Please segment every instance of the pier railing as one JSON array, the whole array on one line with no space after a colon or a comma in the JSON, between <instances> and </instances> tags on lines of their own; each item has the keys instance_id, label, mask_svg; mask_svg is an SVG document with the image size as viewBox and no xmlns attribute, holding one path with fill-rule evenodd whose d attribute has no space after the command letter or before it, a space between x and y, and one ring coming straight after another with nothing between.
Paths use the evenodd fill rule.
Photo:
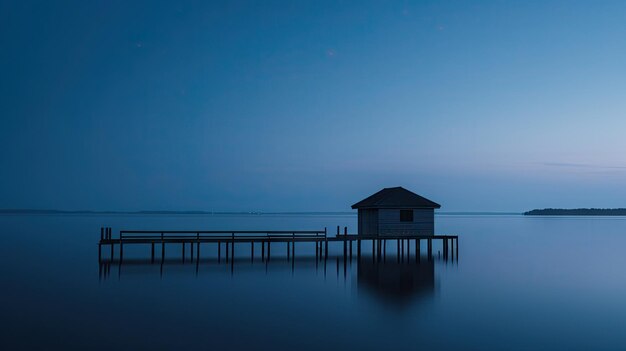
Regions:
<instances>
[{"instance_id":1,"label":"pier railing","mask_svg":"<svg viewBox=\"0 0 626 351\"><path fill-rule=\"evenodd\" d=\"M187 242L191 241L212 242L223 240L238 241L278 241L286 239L292 241L305 240L310 241L321 240L326 240L327 236L326 231L202 231L184 230L162 231L140 230L120 230L118 238L113 238L111 234L103 234L100 240L104 243L108 241L117 242L133 242L137 243L144 242L179 242L183 241Z\"/></svg>"}]
</instances>

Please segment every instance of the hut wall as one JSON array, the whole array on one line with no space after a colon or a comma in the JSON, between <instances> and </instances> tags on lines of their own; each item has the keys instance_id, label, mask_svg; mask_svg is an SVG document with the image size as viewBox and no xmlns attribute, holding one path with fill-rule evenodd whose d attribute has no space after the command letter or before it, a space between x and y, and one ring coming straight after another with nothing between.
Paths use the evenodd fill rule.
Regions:
<instances>
[{"instance_id":1,"label":"hut wall","mask_svg":"<svg viewBox=\"0 0 626 351\"><path fill-rule=\"evenodd\" d=\"M358 209L358 235L370 236L377 235L378 231L378 209Z\"/></svg>"},{"instance_id":2,"label":"hut wall","mask_svg":"<svg viewBox=\"0 0 626 351\"><path fill-rule=\"evenodd\" d=\"M378 227L379 235L383 236L386 235L434 235L434 209L413 209L413 222L404 222L400 221L400 209L378 209Z\"/></svg>"}]
</instances>

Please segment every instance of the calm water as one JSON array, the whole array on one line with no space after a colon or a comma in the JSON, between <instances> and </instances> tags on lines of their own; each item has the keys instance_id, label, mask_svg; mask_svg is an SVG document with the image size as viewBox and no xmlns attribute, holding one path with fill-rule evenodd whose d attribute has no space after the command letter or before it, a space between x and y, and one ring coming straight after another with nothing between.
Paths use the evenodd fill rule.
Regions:
<instances>
[{"instance_id":1,"label":"calm water","mask_svg":"<svg viewBox=\"0 0 626 351\"><path fill-rule=\"evenodd\" d=\"M286 248L272 245L272 262L249 262L249 245L237 249L241 258L232 266L214 262L215 247L202 249L203 261L198 265L180 262L180 247L167 250L168 259L161 270L160 264L151 265L139 259L149 257L149 247L125 248L125 263L120 269L114 265L108 278L100 280L96 246L100 226L129 229L151 229L314 230L341 225L355 232L356 216L271 215L225 216L0 216L1 307L0 349L208 349L223 350L258 349L292 350L357 349L361 350L400 349L456 350L461 349L542 349L551 350L626 349L626 254L626 218L529 218L521 216L437 216L437 233L460 234L460 261L399 265L388 256L386 265L374 266L370 260L345 266L332 256L325 265L303 257L292 265L284 259ZM299 257L306 253L314 257L313 246L297 245ZM396 254L394 245L386 247L390 255ZM339 255L340 245L330 249Z\"/></svg>"}]
</instances>

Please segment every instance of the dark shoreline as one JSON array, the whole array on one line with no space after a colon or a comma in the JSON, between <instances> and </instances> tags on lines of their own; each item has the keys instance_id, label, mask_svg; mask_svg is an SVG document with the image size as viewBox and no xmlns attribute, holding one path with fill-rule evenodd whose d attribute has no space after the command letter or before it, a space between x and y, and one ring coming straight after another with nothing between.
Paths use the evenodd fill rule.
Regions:
<instances>
[{"instance_id":1,"label":"dark shoreline","mask_svg":"<svg viewBox=\"0 0 626 351\"><path fill-rule=\"evenodd\" d=\"M603 209L595 208L562 209L546 208L548 209L535 209L530 211L524 212L524 216L626 216L626 208Z\"/></svg>"}]
</instances>

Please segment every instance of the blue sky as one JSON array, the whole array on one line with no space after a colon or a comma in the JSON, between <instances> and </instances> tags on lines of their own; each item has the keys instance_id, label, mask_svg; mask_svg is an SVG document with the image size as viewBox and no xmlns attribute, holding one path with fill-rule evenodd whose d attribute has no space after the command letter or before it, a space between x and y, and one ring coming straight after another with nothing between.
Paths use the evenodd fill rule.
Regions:
<instances>
[{"instance_id":1,"label":"blue sky","mask_svg":"<svg viewBox=\"0 0 626 351\"><path fill-rule=\"evenodd\" d=\"M51 2L5 1L0 4L0 115L0 207L112 210L159 209L293 211L349 210L349 205L384 187L401 185L442 204L442 211L520 211L540 207L626 207L626 63L626 1L536 1L270 2L167 2L163 1Z\"/></svg>"}]
</instances>

